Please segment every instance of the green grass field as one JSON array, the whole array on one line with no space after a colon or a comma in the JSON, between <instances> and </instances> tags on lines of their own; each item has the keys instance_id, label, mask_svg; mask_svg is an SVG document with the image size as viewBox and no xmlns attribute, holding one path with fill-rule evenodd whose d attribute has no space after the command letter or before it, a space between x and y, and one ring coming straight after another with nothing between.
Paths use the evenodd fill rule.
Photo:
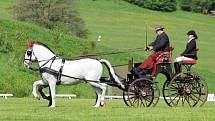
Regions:
<instances>
[{"instance_id":1,"label":"green grass field","mask_svg":"<svg viewBox=\"0 0 215 121\"><path fill-rule=\"evenodd\" d=\"M215 113L215 103L206 103L204 107L198 108L174 108L168 107L161 99L156 107L152 108L138 108L128 107L124 104L122 100L107 100L105 107L99 108L93 108L94 100L90 99L72 99L70 100L66 98L58 98L56 104L57 102L57 107L53 109L47 108L47 101L42 100L38 100L31 98L9 98L6 100L2 98L0 100L0 120L3 121L215 121L214 111Z\"/></svg>"},{"instance_id":2,"label":"green grass field","mask_svg":"<svg viewBox=\"0 0 215 121\"><path fill-rule=\"evenodd\" d=\"M116 3L111 0L83 0L79 2L79 13L84 20L89 31L89 36L87 40L83 40L72 36L63 34L58 45L54 44L56 43L55 37L60 34L57 32L53 32L44 28L31 23L26 23L15 20L11 9L18 0L0 0L0 38L11 44L12 52L8 53L0 53L0 92L4 92L13 93L17 96L22 97L31 95L32 85L35 80L39 80L40 78L37 73L32 72L23 67L22 62L23 58L23 54L26 48L26 41L30 38L44 42L46 44L55 51L57 55L67 58L71 58L80 54L84 49L89 48L91 41L96 41L98 34L102 36L101 42L97 43L96 48L93 52L107 52L115 50L126 50L130 48L134 48L145 47L145 26L148 25L148 41L151 42L154 40L155 36L153 28L156 24L162 24L166 29L171 41L171 44L176 47L173 54L173 58L175 57L184 50L186 42L186 32L191 29L195 29L199 35L198 46L200 48L198 64L194 68L207 79L210 93L215 93L215 84L213 80L215 76L214 48L215 44L214 38L215 18L200 14L183 12L179 10L171 13L166 13L148 10L130 4L123 1ZM143 61L150 52L138 52L134 53L108 56L102 56L98 58L104 58L110 61L113 65L118 64L125 64L132 56L136 61ZM80 86L64 87L57 88L59 93L79 93L78 96L83 98L86 97L94 97L94 93L90 88L84 84ZM83 87L87 92L82 91Z\"/></svg>"},{"instance_id":3,"label":"green grass field","mask_svg":"<svg viewBox=\"0 0 215 121\"><path fill-rule=\"evenodd\" d=\"M172 108L168 107L161 99L155 108L137 108L127 107L122 100L107 100L105 107L99 108L93 108L95 94L89 85L84 84L73 86L59 86L56 93L76 93L80 99L74 99L70 100L61 98L56 98L56 103L57 107L53 109L47 107L48 102L44 100L38 100L31 98L32 85L34 81L40 79L39 73L34 73L23 67L22 63L23 59L23 54L27 46L26 41L30 38L43 42L55 51L57 55L67 58L71 58L80 54L84 50L90 49L90 42L95 42L98 36L102 35L101 42L97 42L94 52L122 51L131 48L145 47L145 26L148 25L148 41L151 42L155 39L153 28L156 24L161 24L165 27L170 39L171 43L175 48L173 55L175 57L184 50L186 42L186 32L191 29L195 29L199 35L198 46L200 48L198 64L194 68L199 72L207 79L210 93L215 93L215 85L214 81L215 75L215 61L214 51L215 41L214 37L215 29L215 18L200 14L183 12L179 10L171 13L166 13L148 10L127 3L122 0L118 3L112 2L115 0L79 0L79 13L84 20L89 31L89 38L85 40L68 35L62 34L57 45L55 38L61 33L51 31L31 23L27 23L18 21L14 18L12 9L14 4L19 0L0 0L0 41L4 41L8 43L12 51L8 53L4 53L0 52L0 93L13 93L16 97L6 99L0 98L0 121L77 121L215 121L215 103L211 103L207 102L202 108L184 108L180 107ZM100 58L104 58L110 61L114 65L127 63L128 59L133 57L136 62L144 60L151 52L137 52L132 53L108 56L100 56ZM161 87L163 83L163 76L159 75L158 81L160 82L159 85ZM25 98L15 98L17 97L27 97Z\"/></svg>"}]
</instances>

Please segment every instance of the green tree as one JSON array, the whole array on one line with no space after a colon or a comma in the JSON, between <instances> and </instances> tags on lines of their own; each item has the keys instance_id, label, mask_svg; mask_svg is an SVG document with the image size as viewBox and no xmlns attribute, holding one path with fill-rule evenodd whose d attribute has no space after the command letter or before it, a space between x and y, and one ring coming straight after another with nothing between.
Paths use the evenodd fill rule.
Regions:
<instances>
[{"instance_id":1,"label":"green tree","mask_svg":"<svg viewBox=\"0 0 215 121\"><path fill-rule=\"evenodd\" d=\"M32 22L45 27L51 29L58 27L60 28L57 28L65 33L67 33L72 34L82 38L86 38L87 36L87 30L85 27L84 21L81 19L77 10L77 1L73 0L20 0L20 2L16 5L15 10L16 16L18 20Z\"/></svg>"}]
</instances>

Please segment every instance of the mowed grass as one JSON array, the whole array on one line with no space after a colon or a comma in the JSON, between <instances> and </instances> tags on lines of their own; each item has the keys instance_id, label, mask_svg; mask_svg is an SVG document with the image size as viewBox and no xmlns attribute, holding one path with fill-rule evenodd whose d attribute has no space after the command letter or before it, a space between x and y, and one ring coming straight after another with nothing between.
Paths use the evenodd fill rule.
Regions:
<instances>
[{"instance_id":1,"label":"mowed grass","mask_svg":"<svg viewBox=\"0 0 215 121\"><path fill-rule=\"evenodd\" d=\"M215 30L215 18L200 14L184 12L179 10L171 13L166 13L148 10L130 4L121 0L120 3L115 3L114 0L81 0L78 7L80 15L84 20L89 31L89 41L96 41L98 35L102 35L101 42L97 42L95 52L108 52L116 50L124 51L130 48L145 48L145 26L148 25L148 39L149 43L153 41L155 37L155 35L153 27L158 24L162 24L164 27L170 38L171 44L176 47L173 53L173 58L179 55L184 49L187 41L186 32L191 29L196 30L199 36L198 42L198 47L200 48L198 64L195 66L195 70L201 74L208 82L210 94L215 92L215 84L213 80L215 76L214 48L215 44L214 36ZM55 37L60 33L54 33L46 29L30 23L19 22L13 18L11 7L19 0L0 0L0 27L3 33L5 33L7 40L11 42L15 49L11 54L0 54L0 65L1 67L0 72L3 76L0 77L1 82L6 82L11 81L11 83L19 80L20 85L24 85L20 82L24 82L28 86L27 90L30 90L34 81L41 79L38 75L31 72L26 69L18 70L22 65L22 59L26 46L26 40L30 38L44 42L46 44L56 52L60 57L70 58L79 55L84 48L79 46L86 42L68 35L63 35L60 44L56 48ZM97 58L104 58L110 61L114 65L127 63L129 59L134 58L135 62L143 61L150 52L136 52L136 53L102 56ZM64 86L58 90L63 93L71 93L71 91L67 91ZM9 88L6 91L11 93L17 90L13 91ZM22 34L21 39L17 39L17 35ZM9 61L11 66L4 64ZM12 60L10 56L15 56ZM20 64L14 64L14 61L18 63ZM159 82L163 82L163 80L158 80ZM19 60L18 61L16 56L18 56ZM13 85L9 83L8 86ZM80 92L82 90L76 89ZM94 96L94 93L90 94Z\"/></svg>"},{"instance_id":2,"label":"mowed grass","mask_svg":"<svg viewBox=\"0 0 215 121\"><path fill-rule=\"evenodd\" d=\"M156 107L150 108L138 108L128 107L124 104L122 100L107 100L105 107L97 108L93 108L94 100L90 99L72 99L70 100L66 98L58 98L56 103L58 107L51 109L47 107L47 101L43 100L38 100L31 98L9 98L6 100L2 98L0 100L0 120L3 121L45 121L215 121L214 111L215 113L215 103L206 103L204 107L198 108L185 108L179 107L175 108L169 107L161 100Z\"/></svg>"}]
</instances>

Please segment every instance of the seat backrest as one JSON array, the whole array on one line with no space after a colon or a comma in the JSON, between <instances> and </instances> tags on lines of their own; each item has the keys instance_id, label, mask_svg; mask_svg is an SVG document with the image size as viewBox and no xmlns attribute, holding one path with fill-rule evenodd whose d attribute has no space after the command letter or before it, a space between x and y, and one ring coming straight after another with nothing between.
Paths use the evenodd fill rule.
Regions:
<instances>
[{"instance_id":1,"label":"seat backrest","mask_svg":"<svg viewBox=\"0 0 215 121\"><path fill-rule=\"evenodd\" d=\"M170 57L170 52L160 52L158 56L155 61L156 63L154 64L165 63L172 63L171 56Z\"/></svg>"}]
</instances>

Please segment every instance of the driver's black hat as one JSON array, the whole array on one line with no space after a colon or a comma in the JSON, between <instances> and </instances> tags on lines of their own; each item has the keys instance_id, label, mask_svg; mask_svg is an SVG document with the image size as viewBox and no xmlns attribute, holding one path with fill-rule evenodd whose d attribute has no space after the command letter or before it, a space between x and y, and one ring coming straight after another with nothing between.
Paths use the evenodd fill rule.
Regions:
<instances>
[{"instance_id":1,"label":"driver's black hat","mask_svg":"<svg viewBox=\"0 0 215 121\"><path fill-rule=\"evenodd\" d=\"M163 30L164 28L164 27L160 25L156 25L158 26L155 26L155 30L156 32L160 30Z\"/></svg>"}]
</instances>

